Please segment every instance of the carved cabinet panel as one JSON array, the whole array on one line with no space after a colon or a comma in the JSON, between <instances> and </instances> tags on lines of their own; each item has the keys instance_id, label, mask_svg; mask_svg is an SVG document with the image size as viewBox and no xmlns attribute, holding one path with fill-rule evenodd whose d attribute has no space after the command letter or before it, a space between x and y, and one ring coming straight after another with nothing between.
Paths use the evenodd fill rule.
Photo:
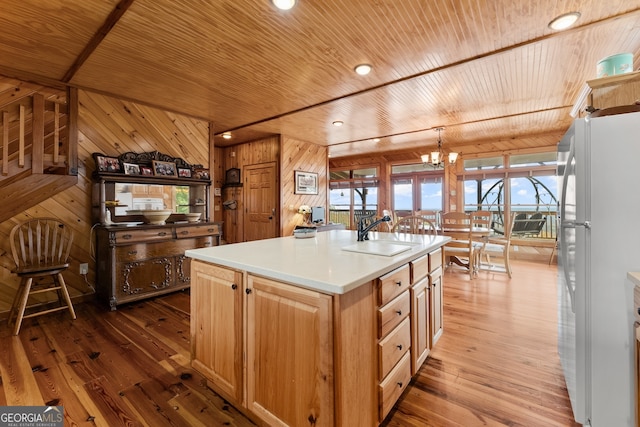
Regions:
<instances>
[{"instance_id":1,"label":"carved cabinet panel","mask_svg":"<svg viewBox=\"0 0 640 427\"><path fill-rule=\"evenodd\" d=\"M162 226L139 226L135 227L113 226L97 226L96 231L96 249L97 292L98 298L108 303L112 310L116 309L117 305L187 288L190 284L190 259L184 256L184 250L218 245L220 241L220 223L199 223L198 225L186 224L169 224Z\"/></svg>"}]
</instances>

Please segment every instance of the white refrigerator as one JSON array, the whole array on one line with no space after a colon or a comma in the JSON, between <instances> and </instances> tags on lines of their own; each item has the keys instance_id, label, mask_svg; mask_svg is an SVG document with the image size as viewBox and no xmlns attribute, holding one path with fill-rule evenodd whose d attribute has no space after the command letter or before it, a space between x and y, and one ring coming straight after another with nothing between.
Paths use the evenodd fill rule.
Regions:
<instances>
[{"instance_id":1,"label":"white refrigerator","mask_svg":"<svg viewBox=\"0 0 640 427\"><path fill-rule=\"evenodd\" d=\"M560 202L558 218L558 349L575 419L584 425L595 427L616 427L635 426L633 307L632 290L625 279L628 271L640 271L640 113L623 114L575 120L558 146L558 170Z\"/></svg>"}]
</instances>

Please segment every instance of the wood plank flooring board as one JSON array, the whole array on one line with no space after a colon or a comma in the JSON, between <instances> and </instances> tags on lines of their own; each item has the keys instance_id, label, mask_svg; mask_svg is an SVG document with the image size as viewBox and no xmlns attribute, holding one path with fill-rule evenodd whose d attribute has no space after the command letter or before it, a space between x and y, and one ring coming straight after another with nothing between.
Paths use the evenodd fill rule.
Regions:
<instances>
[{"instance_id":1,"label":"wood plank flooring board","mask_svg":"<svg viewBox=\"0 0 640 427\"><path fill-rule=\"evenodd\" d=\"M206 426L217 425L248 426L254 424L207 387L207 379L191 368L189 325L190 296L188 292L178 292L150 300L120 307L114 313L92 303L77 304L78 320L71 321L67 313L58 313L27 320L18 337L13 337L5 321L0 326L0 404L59 401L65 408L65 425L109 427L118 426ZM504 275L481 273L471 281L466 274L446 270L444 280L444 333L382 426L422 427L477 426L575 427L556 349L555 267L518 260L514 262L514 278L507 281Z\"/></svg>"},{"instance_id":2,"label":"wood plank flooring board","mask_svg":"<svg viewBox=\"0 0 640 427\"><path fill-rule=\"evenodd\" d=\"M145 354L150 358L158 362L176 354L175 350L156 339L156 335L147 329L134 322L131 321L129 316L125 315L121 310L119 310L109 315L105 316L105 321L116 331L128 339L137 350Z\"/></svg>"}]
</instances>

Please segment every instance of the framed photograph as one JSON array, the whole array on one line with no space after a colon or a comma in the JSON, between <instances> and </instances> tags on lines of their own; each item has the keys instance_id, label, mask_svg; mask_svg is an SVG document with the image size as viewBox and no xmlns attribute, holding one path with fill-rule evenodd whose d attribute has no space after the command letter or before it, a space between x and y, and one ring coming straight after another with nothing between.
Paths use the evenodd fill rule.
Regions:
<instances>
[{"instance_id":1,"label":"framed photograph","mask_svg":"<svg viewBox=\"0 0 640 427\"><path fill-rule=\"evenodd\" d=\"M298 171L294 171L294 182L295 180L294 194L318 194L318 175L317 173Z\"/></svg>"},{"instance_id":2,"label":"framed photograph","mask_svg":"<svg viewBox=\"0 0 640 427\"><path fill-rule=\"evenodd\" d=\"M103 156L99 155L95 155L96 165L99 172L116 172L114 173L122 172L121 166L118 158Z\"/></svg>"},{"instance_id":3,"label":"framed photograph","mask_svg":"<svg viewBox=\"0 0 640 427\"><path fill-rule=\"evenodd\" d=\"M197 179L209 180L210 178L209 169L207 169L197 168L194 173L194 177Z\"/></svg>"},{"instance_id":4,"label":"framed photograph","mask_svg":"<svg viewBox=\"0 0 640 427\"><path fill-rule=\"evenodd\" d=\"M153 170L151 167L145 166L140 166L140 169L141 175L150 176L154 175Z\"/></svg>"},{"instance_id":5,"label":"framed photograph","mask_svg":"<svg viewBox=\"0 0 640 427\"><path fill-rule=\"evenodd\" d=\"M141 173L140 166L137 164L131 163L127 163L123 162L124 173L128 175L138 175Z\"/></svg>"},{"instance_id":6,"label":"framed photograph","mask_svg":"<svg viewBox=\"0 0 640 427\"><path fill-rule=\"evenodd\" d=\"M153 170L155 176L162 176L173 177L177 176L176 165L174 162L169 162L159 161L153 160Z\"/></svg>"},{"instance_id":7,"label":"framed photograph","mask_svg":"<svg viewBox=\"0 0 640 427\"><path fill-rule=\"evenodd\" d=\"M178 168L178 175L181 177L191 178L192 176L192 174L191 169L185 168Z\"/></svg>"}]
</instances>

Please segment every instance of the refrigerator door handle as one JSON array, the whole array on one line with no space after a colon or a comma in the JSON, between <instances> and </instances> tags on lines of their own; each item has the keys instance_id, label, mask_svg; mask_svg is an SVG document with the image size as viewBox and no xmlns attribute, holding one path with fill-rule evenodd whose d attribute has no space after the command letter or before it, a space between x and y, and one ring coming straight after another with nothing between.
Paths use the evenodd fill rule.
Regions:
<instances>
[{"instance_id":1,"label":"refrigerator door handle","mask_svg":"<svg viewBox=\"0 0 640 427\"><path fill-rule=\"evenodd\" d=\"M564 228L569 228L584 227L587 229L591 229L591 225L590 221L579 222L575 221L563 221L561 225Z\"/></svg>"}]
</instances>

